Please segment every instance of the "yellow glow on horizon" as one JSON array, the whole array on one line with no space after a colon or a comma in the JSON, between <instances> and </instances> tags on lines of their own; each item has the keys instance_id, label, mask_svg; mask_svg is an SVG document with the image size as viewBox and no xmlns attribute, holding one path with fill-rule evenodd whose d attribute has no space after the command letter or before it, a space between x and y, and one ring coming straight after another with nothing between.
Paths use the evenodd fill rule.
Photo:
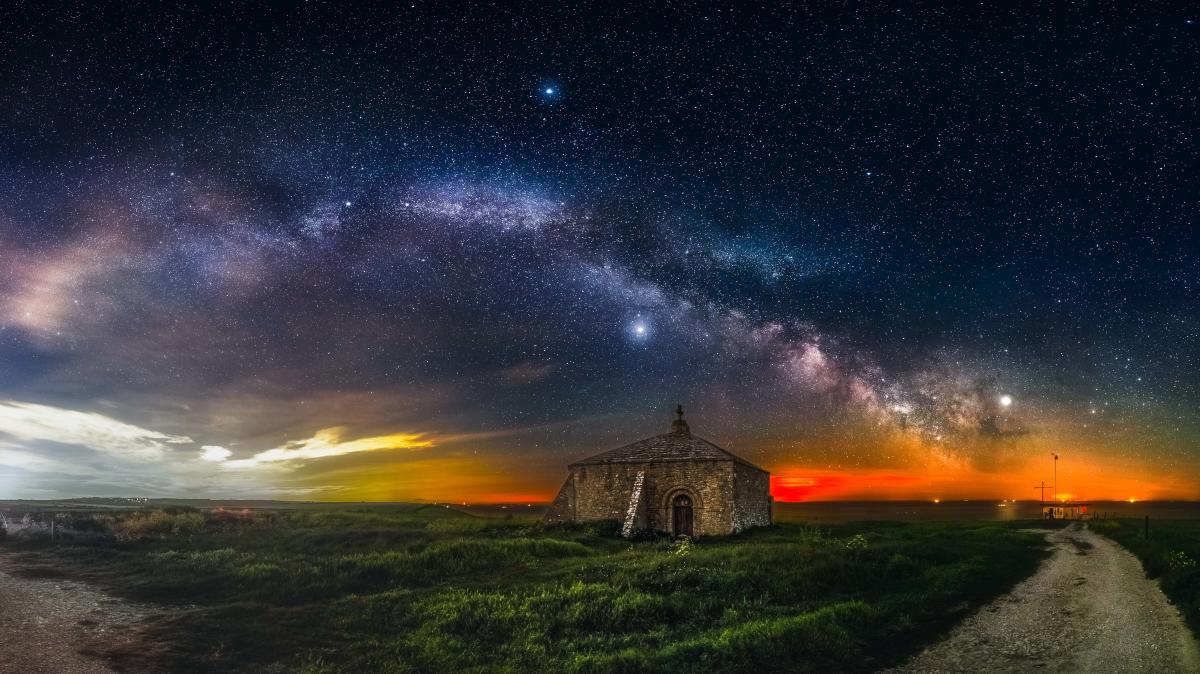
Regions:
<instances>
[{"instance_id":1,"label":"yellow glow on horizon","mask_svg":"<svg viewBox=\"0 0 1200 674\"><path fill-rule=\"evenodd\" d=\"M441 456L417 455L418 459L394 458L384 462L369 462L316 472L303 481L316 486L336 486L321 494L321 500L379 502L422 501L470 504L544 502L553 498L554 493L522 471L471 456Z\"/></svg>"},{"instance_id":2,"label":"yellow glow on horizon","mask_svg":"<svg viewBox=\"0 0 1200 674\"><path fill-rule=\"evenodd\" d=\"M241 468L252 467L266 463L275 463L329 458L353 453L394 449L427 448L433 446L434 442L421 433L398 433L343 441L342 437L346 430L346 427L332 427L317 431L312 438L290 442L280 447L259 452L248 458L225 461L222 465L232 468Z\"/></svg>"},{"instance_id":3,"label":"yellow glow on horizon","mask_svg":"<svg viewBox=\"0 0 1200 674\"><path fill-rule=\"evenodd\" d=\"M955 447L946 443L927 443L911 435L883 434L852 441L834 438L816 438L801 445L789 444L763 448L760 464L771 473L770 490L777 502L862 500L979 501L1005 504L1043 498L1034 486L1046 482L1048 500L1130 500L1129 493L1141 494L1138 499L1200 499L1197 483L1188 471L1160 472L1152 464L1053 437L1009 440L1003 453L995 445ZM309 498L331 501L420 501L469 504L549 502L568 475L567 461L585 449L537 457L492 450L509 441L503 432L454 436L411 432L346 439L344 428L334 427L319 431L313 437L217 464L258 468L241 474L260 480L264 487L310 493ZM1059 488L1065 483L1075 491L1051 494L1052 467L1039 448L1051 444L1070 459L1059 463ZM836 457L850 453L880 460L851 468L837 468ZM731 451L746 452L746 447L730 441Z\"/></svg>"}]
</instances>

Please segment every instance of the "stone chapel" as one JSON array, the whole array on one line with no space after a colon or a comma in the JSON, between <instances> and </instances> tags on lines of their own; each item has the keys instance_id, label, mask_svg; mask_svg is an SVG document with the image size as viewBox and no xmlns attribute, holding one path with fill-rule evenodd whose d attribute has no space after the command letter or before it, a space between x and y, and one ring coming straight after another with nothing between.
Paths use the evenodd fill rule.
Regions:
<instances>
[{"instance_id":1,"label":"stone chapel","mask_svg":"<svg viewBox=\"0 0 1200 674\"><path fill-rule=\"evenodd\" d=\"M768 472L702 438L691 433L680 406L670 432L641 440L570 464L570 474L554 501L546 517L548 521L575 521L616 520L622 523L622 534L628 537L639 531L651 530L677 537L696 537L731 534L753 527L770 525L772 521L772 500Z\"/></svg>"}]
</instances>

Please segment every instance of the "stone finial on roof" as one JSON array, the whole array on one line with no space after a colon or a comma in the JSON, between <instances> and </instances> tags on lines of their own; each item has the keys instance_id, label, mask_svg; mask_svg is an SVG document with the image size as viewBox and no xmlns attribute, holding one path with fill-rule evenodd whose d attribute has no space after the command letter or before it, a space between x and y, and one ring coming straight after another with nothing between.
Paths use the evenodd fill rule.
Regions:
<instances>
[{"instance_id":1,"label":"stone finial on roof","mask_svg":"<svg viewBox=\"0 0 1200 674\"><path fill-rule=\"evenodd\" d=\"M688 425L683 418L683 410L681 405L678 405L676 410L677 418L676 420L672 422L671 429L672 433L679 435L690 435L690 430Z\"/></svg>"}]
</instances>

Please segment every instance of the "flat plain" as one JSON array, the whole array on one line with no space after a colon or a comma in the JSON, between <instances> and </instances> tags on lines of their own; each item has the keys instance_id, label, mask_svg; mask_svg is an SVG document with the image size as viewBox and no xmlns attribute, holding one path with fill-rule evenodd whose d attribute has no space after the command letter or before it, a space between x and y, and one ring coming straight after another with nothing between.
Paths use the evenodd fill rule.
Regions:
<instances>
[{"instance_id":1,"label":"flat plain","mask_svg":"<svg viewBox=\"0 0 1200 674\"><path fill-rule=\"evenodd\" d=\"M852 523L816 526L791 522L734 536L687 542L652 539L628 541L616 536L614 523L545 528L533 516L478 517L439 505L414 508L353 508L312 511L200 511L184 508L115 512L59 512L56 541L44 535L12 535L3 545L3 564L11 575L87 582L116 598L154 608L135 628L135 637L90 647L91 654L116 671L485 672L550 671L589 672L658 671L871 671L900 664L972 612L1031 575L1048 552L1043 533L1005 522Z\"/></svg>"}]
</instances>

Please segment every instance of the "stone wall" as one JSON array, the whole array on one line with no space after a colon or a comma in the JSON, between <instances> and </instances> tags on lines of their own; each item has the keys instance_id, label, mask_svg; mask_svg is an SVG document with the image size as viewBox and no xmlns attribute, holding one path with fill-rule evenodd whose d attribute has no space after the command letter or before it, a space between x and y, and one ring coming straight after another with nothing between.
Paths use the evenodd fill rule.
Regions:
<instances>
[{"instance_id":1,"label":"stone wall","mask_svg":"<svg viewBox=\"0 0 1200 674\"><path fill-rule=\"evenodd\" d=\"M740 464L734 464L734 504L731 531L736 532L758 526L769 526L772 522L772 498L770 494L770 486L769 473Z\"/></svg>"},{"instance_id":2,"label":"stone wall","mask_svg":"<svg viewBox=\"0 0 1200 674\"><path fill-rule=\"evenodd\" d=\"M576 502L573 477L568 477L560 489L544 517L545 522L571 522L576 520Z\"/></svg>"},{"instance_id":3,"label":"stone wall","mask_svg":"<svg viewBox=\"0 0 1200 674\"><path fill-rule=\"evenodd\" d=\"M572 476L576 518L580 521L609 519L623 521L638 471L645 471L646 477L642 496L648 528L669 533L673 525L670 501L680 494L687 494L693 501L694 532L696 536L721 535L734 532L735 463L731 461L674 461L670 462L640 463L587 464L574 467Z\"/></svg>"}]
</instances>

